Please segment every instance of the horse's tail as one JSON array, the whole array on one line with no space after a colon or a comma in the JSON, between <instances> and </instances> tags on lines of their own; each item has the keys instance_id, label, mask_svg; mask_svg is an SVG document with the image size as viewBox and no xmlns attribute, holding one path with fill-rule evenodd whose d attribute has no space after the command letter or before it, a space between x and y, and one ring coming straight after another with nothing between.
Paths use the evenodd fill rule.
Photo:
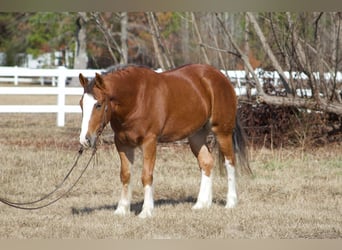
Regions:
<instances>
[{"instance_id":1,"label":"horse's tail","mask_svg":"<svg viewBox=\"0 0 342 250\"><path fill-rule=\"evenodd\" d=\"M239 166L242 172L251 175L253 174L249 164L249 158L247 141L247 137L245 132L242 127L238 115L236 118L236 122L235 129L233 134L233 138L234 150L237 159L237 163Z\"/></svg>"},{"instance_id":2,"label":"horse's tail","mask_svg":"<svg viewBox=\"0 0 342 250\"><path fill-rule=\"evenodd\" d=\"M236 117L235 128L233 134L233 139L234 151L236 159L236 164L239 168L241 173L245 173L249 175L253 175L252 171L249 164L249 158L247 141L247 137L242 127L238 116ZM224 157L221 151L219 149L219 164L220 174L223 175L224 171Z\"/></svg>"}]
</instances>

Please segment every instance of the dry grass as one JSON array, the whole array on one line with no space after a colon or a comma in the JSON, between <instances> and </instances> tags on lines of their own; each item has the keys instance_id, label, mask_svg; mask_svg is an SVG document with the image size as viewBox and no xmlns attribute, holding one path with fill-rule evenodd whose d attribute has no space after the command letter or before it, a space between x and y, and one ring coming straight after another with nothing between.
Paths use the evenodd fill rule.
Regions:
<instances>
[{"instance_id":1,"label":"dry grass","mask_svg":"<svg viewBox=\"0 0 342 250\"><path fill-rule=\"evenodd\" d=\"M57 95L4 95L0 95L1 98L0 103L2 105L56 105L57 103ZM80 96L76 96L68 95L67 94L65 104L70 105L78 105L80 98Z\"/></svg>"},{"instance_id":2,"label":"dry grass","mask_svg":"<svg viewBox=\"0 0 342 250\"><path fill-rule=\"evenodd\" d=\"M141 161L141 151L137 151L136 163L133 170L133 202L130 216L117 218L113 213L120 195L119 166L118 156L112 145L100 145L97 155L97 163L90 167L74 190L64 198L50 207L34 211L23 211L0 204L0 237L16 239L25 238L42 238L131 239L195 239L210 238L214 239L231 238L342 238L342 145L333 145L328 148L321 148L310 150L286 149L279 150L255 149L251 151L251 164L255 174L254 178L242 176L238 177L238 192L240 201L237 207L229 210L224 208L226 193L226 179L215 174L214 179L214 202L211 210L191 211L198 192L200 175L196 162L189 149L181 145L167 146L163 145L158 148L157 163L155 171L155 201L156 205L154 217L147 220L141 220L136 215L141 210L143 194L140 181ZM53 189L64 176L72 164L78 148L78 139L80 120L80 115L68 115L65 128L55 128L56 119L54 115L0 115L0 196L21 201L37 198ZM105 139L109 138L110 130L106 130ZM76 179L79 170L70 179ZM80 165L86 161L85 156Z\"/></svg>"}]
</instances>

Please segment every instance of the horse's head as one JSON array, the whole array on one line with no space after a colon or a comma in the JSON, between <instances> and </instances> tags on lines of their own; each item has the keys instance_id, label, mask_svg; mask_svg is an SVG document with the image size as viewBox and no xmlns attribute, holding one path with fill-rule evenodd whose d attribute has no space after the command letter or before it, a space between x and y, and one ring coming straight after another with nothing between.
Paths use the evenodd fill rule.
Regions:
<instances>
[{"instance_id":1,"label":"horse's head","mask_svg":"<svg viewBox=\"0 0 342 250\"><path fill-rule=\"evenodd\" d=\"M90 82L80 74L79 77L80 82L84 89L84 93L80 101L80 105L82 110L82 124L80 136L80 142L82 146L86 147L90 147L94 148L96 145L97 139L102 132L104 128L109 121L110 112L109 111L109 103L104 82L102 77L97 73L95 79Z\"/></svg>"}]
</instances>

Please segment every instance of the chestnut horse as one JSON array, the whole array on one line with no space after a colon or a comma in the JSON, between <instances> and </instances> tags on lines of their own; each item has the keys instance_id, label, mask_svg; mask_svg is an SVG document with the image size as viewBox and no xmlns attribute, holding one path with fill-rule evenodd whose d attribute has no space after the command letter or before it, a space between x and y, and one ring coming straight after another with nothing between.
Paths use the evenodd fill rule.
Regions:
<instances>
[{"instance_id":1,"label":"chestnut horse","mask_svg":"<svg viewBox=\"0 0 342 250\"><path fill-rule=\"evenodd\" d=\"M157 73L148 68L140 66L127 66L102 75L96 74L95 78L90 82L80 74L79 79L85 91L79 103L82 109L82 126L80 136L80 143L85 147L96 147L96 142L104 127L109 123L114 132L115 144L119 154L121 162L120 177L123 186L121 196L115 214L124 215L130 212L131 195L130 178L130 168L133 164L135 147L141 147L143 152L143 159L142 182L144 189L144 198L143 207L139 216L143 218L152 216L154 205L152 184L157 142L171 142L185 138L188 138L192 152L197 158L201 173L201 182L197 201L192 209L201 209L210 207L212 203L212 171L214 163L212 155L207 146L207 136L212 130L219 144L219 148L224 157L224 164L227 170L228 179L227 208L233 208L237 203L235 172L235 158L233 141L240 153L245 153L243 137L241 137L241 128L236 118L237 106L237 99L233 86L221 72L208 65L192 64L161 73ZM240 155L244 160L246 155ZM246 163L248 168L248 161L240 161Z\"/></svg>"}]
</instances>

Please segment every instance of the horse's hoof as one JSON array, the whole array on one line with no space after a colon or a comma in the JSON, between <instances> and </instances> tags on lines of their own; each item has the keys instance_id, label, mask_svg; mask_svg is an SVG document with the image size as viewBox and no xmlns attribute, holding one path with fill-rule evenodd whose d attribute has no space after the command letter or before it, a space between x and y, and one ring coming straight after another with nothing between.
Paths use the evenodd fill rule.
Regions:
<instances>
[{"instance_id":1,"label":"horse's hoof","mask_svg":"<svg viewBox=\"0 0 342 250\"><path fill-rule=\"evenodd\" d=\"M141 213L139 214L139 218L143 219L152 217L152 209L143 209Z\"/></svg>"},{"instance_id":2,"label":"horse's hoof","mask_svg":"<svg viewBox=\"0 0 342 250\"><path fill-rule=\"evenodd\" d=\"M225 207L225 208L229 208L228 209L236 207L237 203L237 199L235 198L231 198L233 199L228 199L228 201Z\"/></svg>"},{"instance_id":3,"label":"horse's hoof","mask_svg":"<svg viewBox=\"0 0 342 250\"><path fill-rule=\"evenodd\" d=\"M129 208L123 207L124 206L119 206L114 212L115 215L121 216L125 216L129 214Z\"/></svg>"},{"instance_id":4,"label":"horse's hoof","mask_svg":"<svg viewBox=\"0 0 342 250\"><path fill-rule=\"evenodd\" d=\"M208 202L196 202L196 203L192 208L193 210L197 210L210 208L211 204Z\"/></svg>"}]
</instances>

